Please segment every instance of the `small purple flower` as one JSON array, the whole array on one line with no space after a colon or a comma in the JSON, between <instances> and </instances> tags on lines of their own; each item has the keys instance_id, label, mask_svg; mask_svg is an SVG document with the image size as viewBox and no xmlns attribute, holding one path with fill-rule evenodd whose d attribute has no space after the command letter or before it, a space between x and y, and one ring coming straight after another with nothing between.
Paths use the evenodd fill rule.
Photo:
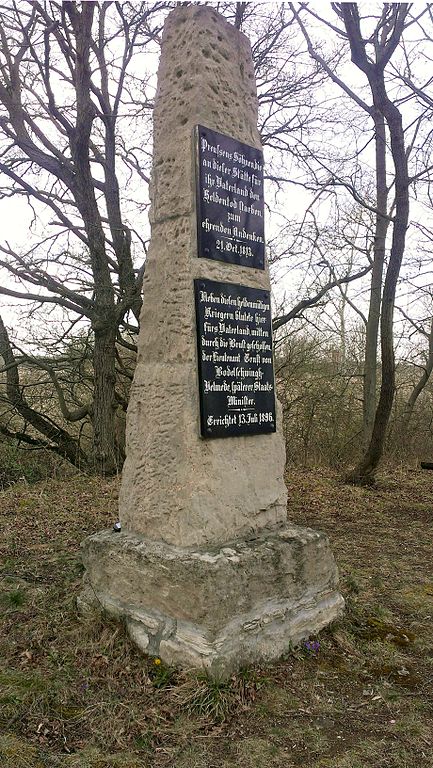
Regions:
<instances>
[{"instance_id":1,"label":"small purple flower","mask_svg":"<svg viewBox=\"0 0 433 768\"><path fill-rule=\"evenodd\" d=\"M320 649L320 645L319 641L315 640L308 640L304 641L304 649L309 653L316 654L318 653Z\"/></svg>"}]
</instances>

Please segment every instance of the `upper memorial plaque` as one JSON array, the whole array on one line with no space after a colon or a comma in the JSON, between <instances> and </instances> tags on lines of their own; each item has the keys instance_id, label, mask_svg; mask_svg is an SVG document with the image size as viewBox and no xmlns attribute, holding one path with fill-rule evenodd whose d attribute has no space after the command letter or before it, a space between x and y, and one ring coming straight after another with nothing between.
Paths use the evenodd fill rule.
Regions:
<instances>
[{"instance_id":1,"label":"upper memorial plaque","mask_svg":"<svg viewBox=\"0 0 433 768\"><path fill-rule=\"evenodd\" d=\"M265 265L264 212L263 179L263 154L260 150L202 126L197 126L197 206L198 252L199 257L208 258L263 270Z\"/></svg>"}]
</instances>

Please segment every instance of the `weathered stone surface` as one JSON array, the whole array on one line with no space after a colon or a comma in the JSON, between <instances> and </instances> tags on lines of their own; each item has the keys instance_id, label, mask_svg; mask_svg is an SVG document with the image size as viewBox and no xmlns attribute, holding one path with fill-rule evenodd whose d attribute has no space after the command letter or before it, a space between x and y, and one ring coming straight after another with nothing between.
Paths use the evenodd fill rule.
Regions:
<instances>
[{"instance_id":1,"label":"weathered stone surface","mask_svg":"<svg viewBox=\"0 0 433 768\"><path fill-rule=\"evenodd\" d=\"M125 618L131 637L142 650L160 656L167 663L207 669L213 673L227 673L245 663L276 658L294 643L325 626L342 611L343 601L337 590L337 572L327 538L320 532L287 525L246 540L237 540L222 548L186 549L144 539L134 534L105 531L88 538L83 544L83 560L100 607L112 615Z\"/></svg>"},{"instance_id":2,"label":"weathered stone surface","mask_svg":"<svg viewBox=\"0 0 433 768\"><path fill-rule=\"evenodd\" d=\"M253 68L248 40L209 7L178 8L168 17L164 32L154 120L154 163L152 181L152 236L147 262L138 360L128 412L127 449L120 499L120 517L123 528L152 539L183 546L221 543L286 519L286 493L283 477L285 456L280 417L277 434L208 440L200 439L193 278L205 278L269 289L268 272L197 258L193 140L193 127L200 123L260 148L257 127L257 103Z\"/></svg>"},{"instance_id":3,"label":"weathered stone surface","mask_svg":"<svg viewBox=\"0 0 433 768\"><path fill-rule=\"evenodd\" d=\"M276 433L202 440L199 435L199 396L193 280L197 278L241 284L252 288L269 289L269 272L197 257L193 146L193 126L200 124L260 148L256 126L257 104L253 69L248 41L208 6L177 7L168 17L164 32L155 111L155 139L152 184L152 238L147 262L138 359L128 413L127 452L120 497L121 533L101 532L82 543L87 585L80 599L80 608L90 614L96 606L125 621L132 639L146 653L159 655L168 663L208 669L212 674L227 674L243 664L277 657L292 644L322 628L339 614L344 603L337 591L337 570L325 535L310 530L286 525L286 491L283 479L285 454L278 409Z\"/></svg>"}]
</instances>

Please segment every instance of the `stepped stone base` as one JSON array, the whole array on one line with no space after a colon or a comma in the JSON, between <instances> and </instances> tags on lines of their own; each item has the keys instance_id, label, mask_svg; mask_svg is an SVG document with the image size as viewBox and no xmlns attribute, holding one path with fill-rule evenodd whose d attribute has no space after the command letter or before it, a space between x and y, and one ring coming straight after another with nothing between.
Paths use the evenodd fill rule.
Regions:
<instances>
[{"instance_id":1,"label":"stepped stone base","mask_svg":"<svg viewBox=\"0 0 433 768\"><path fill-rule=\"evenodd\" d=\"M158 656L166 663L184 667L205 669L213 676L224 676L246 664L279 658L293 644L323 628L342 613L344 602L337 590L338 573L326 536L310 529L287 525L263 531L251 539L236 541L220 548L183 549L125 532L102 531L86 539L82 544L83 560L86 570L86 585L79 601L81 611L99 609L125 621L132 640L146 653Z\"/></svg>"}]
</instances>

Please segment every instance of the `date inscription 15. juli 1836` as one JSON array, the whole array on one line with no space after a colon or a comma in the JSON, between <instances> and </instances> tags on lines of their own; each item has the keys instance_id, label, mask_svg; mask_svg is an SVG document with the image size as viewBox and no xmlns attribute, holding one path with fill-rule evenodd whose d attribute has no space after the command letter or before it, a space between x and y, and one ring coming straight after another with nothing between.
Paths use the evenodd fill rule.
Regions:
<instances>
[{"instance_id":1,"label":"date inscription 15. juli 1836","mask_svg":"<svg viewBox=\"0 0 433 768\"><path fill-rule=\"evenodd\" d=\"M201 433L203 437L224 437L275 432L275 405L270 304L270 292L240 285L199 279L194 281L197 324L198 352L198 364L200 391Z\"/></svg>"},{"instance_id":2,"label":"date inscription 15. juli 1836","mask_svg":"<svg viewBox=\"0 0 433 768\"><path fill-rule=\"evenodd\" d=\"M197 153L197 198L198 256L263 270L265 263L263 171L263 153L259 150L225 135L197 125L196 129Z\"/></svg>"}]
</instances>

